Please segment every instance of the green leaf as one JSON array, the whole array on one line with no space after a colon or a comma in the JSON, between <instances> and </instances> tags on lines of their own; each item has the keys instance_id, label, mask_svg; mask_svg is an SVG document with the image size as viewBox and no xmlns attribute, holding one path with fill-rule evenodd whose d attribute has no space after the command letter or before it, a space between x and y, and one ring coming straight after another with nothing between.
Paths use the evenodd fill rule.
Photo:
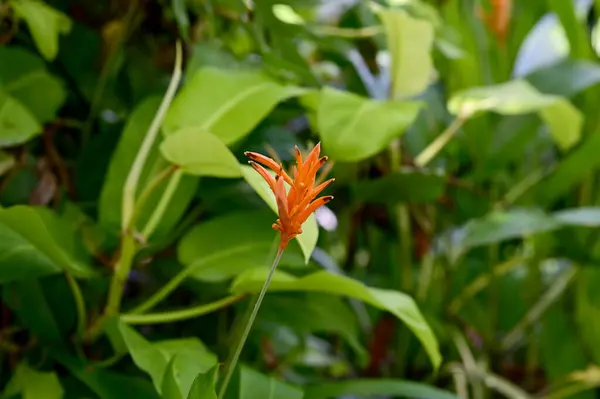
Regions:
<instances>
[{"instance_id":1,"label":"green leaf","mask_svg":"<svg viewBox=\"0 0 600 399\"><path fill-rule=\"evenodd\" d=\"M55 119L58 111L66 100L67 93L62 82L48 72L44 62L40 57L22 48L2 46L0 50L0 59L11 61L0 63L0 88L27 108L37 119L41 123L46 123Z\"/></svg>"},{"instance_id":2,"label":"green leaf","mask_svg":"<svg viewBox=\"0 0 600 399\"><path fill-rule=\"evenodd\" d=\"M431 54L434 41L434 26L427 20L414 18L404 11L399 9L393 9L379 8L378 13L386 30L388 49L391 55L391 65L392 97L396 99L404 97L410 97L420 93L427 88L434 72Z\"/></svg>"},{"instance_id":3,"label":"green leaf","mask_svg":"<svg viewBox=\"0 0 600 399\"><path fill-rule=\"evenodd\" d=\"M4 175L6 173L10 170L12 169L15 164L15 157L11 154L4 151L0 150L0 176Z\"/></svg>"},{"instance_id":4,"label":"green leaf","mask_svg":"<svg viewBox=\"0 0 600 399\"><path fill-rule=\"evenodd\" d=\"M561 227L561 223L554 218L537 209L523 209L517 208L507 211L495 211L482 218L470 220L462 229L460 243L456 244L462 252L474 247L497 243L509 239L518 238L537 233L555 230Z\"/></svg>"},{"instance_id":5,"label":"green leaf","mask_svg":"<svg viewBox=\"0 0 600 399\"><path fill-rule=\"evenodd\" d=\"M245 180L275 213L278 214L278 210L275 197L265 180L251 167L246 165L241 165L242 174ZM303 233L297 236L296 239L302 250L307 264L317 243L319 232L316 220L313 213L302 226ZM290 189L286 182L286 189Z\"/></svg>"},{"instance_id":6,"label":"green leaf","mask_svg":"<svg viewBox=\"0 0 600 399\"><path fill-rule=\"evenodd\" d=\"M358 324L355 315L341 298L332 297L326 294L308 293L293 295L289 294L267 297L260 308L259 318L263 321L287 326L299 334L324 333L330 333L337 334L345 340L356 353L360 366L366 366L368 361L368 354L359 339L360 333Z\"/></svg>"},{"instance_id":7,"label":"green leaf","mask_svg":"<svg viewBox=\"0 0 600 399\"><path fill-rule=\"evenodd\" d=\"M175 366L175 358L173 358L168 364L163 377L162 382L161 395L163 399L183 399L183 397L179 387L179 378L178 371Z\"/></svg>"},{"instance_id":8,"label":"green leaf","mask_svg":"<svg viewBox=\"0 0 600 399\"><path fill-rule=\"evenodd\" d=\"M199 69L174 100L165 119L163 128L166 135L172 134L184 127L194 127L211 132L227 145L234 143L246 135L281 101L304 92L301 88L290 86L283 86L273 81L259 72L231 70L221 70L210 67Z\"/></svg>"},{"instance_id":9,"label":"green leaf","mask_svg":"<svg viewBox=\"0 0 600 399\"><path fill-rule=\"evenodd\" d=\"M600 227L600 207L579 207L581 208L566 209L553 213L552 215L556 220L565 225L593 227Z\"/></svg>"},{"instance_id":10,"label":"green leaf","mask_svg":"<svg viewBox=\"0 0 600 399\"><path fill-rule=\"evenodd\" d=\"M215 383L218 372L218 366L215 366L205 373L200 373L195 379L193 383L188 396L187 395L187 399L218 399L215 390Z\"/></svg>"},{"instance_id":11,"label":"green leaf","mask_svg":"<svg viewBox=\"0 0 600 399\"><path fill-rule=\"evenodd\" d=\"M3 397L9 397L20 393L22 399L62 399L65 393L55 372L40 372L29 367L26 363L22 362L17 367L3 394Z\"/></svg>"},{"instance_id":12,"label":"green leaf","mask_svg":"<svg viewBox=\"0 0 600 399\"><path fill-rule=\"evenodd\" d=\"M541 93L525 80L515 80L503 84L467 89L453 95L448 104L449 111L456 115L470 115L477 112L492 111L505 115L516 115L537 112L548 126L554 140L561 149L566 150L570 148L580 140L583 123L583 116L575 107L562 97Z\"/></svg>"},{"instance_id":13,"label":"green leaf","mask_svg":"<svg viewBox=\"0 0 600 399\"><path fill-rule=\"evenodd\" d=\"M14 0L12 3L13 8L18 16L24 19L28 26L32 36L39 51L47 60L51 61L55 59L58 53L59 35L69 33L71 29L71 20L63 13L49 6L42 1L34 0Z\"/></svg>"},{"instance_id":14,"label":"green leaf","mask_svg":"<svg viewBox=\"0 0 600 399\"><path fill-rule=\"evenodd\" d=\"M374 155L387 147L393 139L400 136L404 131L415 119L422 104L418 102L381 101L364 98L355 94L326 87L322 90L317 113L318 128L325 153L337 161L348 162L356 162Z\"/></svg>"},{"instance_id":15,"label":"green leaf","mask_svg":"<svg viewBox=\"0 0 600 399\"><path fill-rule=\"evenodd\" d=\"M90 277L95 273L91 267L81 255L81 244L71 229L53 213L48 209L18 205L0 210L0 234L6 235L2 241L2 245L7 245L7 249L3 253L4 261L14 262L14 257L28 259L34 262L27 262L31 268L27 273L24 266L21 272L5 270L4 282L14 280L19 277L34 277L33 269L42 274L51 274L60 270L68 271L77 277ZM7 265L6 269L16 269Z\"/></svg>"},{"instance_id":16,"label":"green leaf","mask_svg":"<svg viewBox=\"0 0 600 399\"><path fill-rule=\"evenodd\" d=\"M252 268L262 268L270 266L275 255L274 246L277 233L270 227L274 221L269 212L257 211L249 212L232 212L223 216L204 221L191 229L180 241L177 250L178 260L187 267L198 271L193 274L195 278L206 281L223 281ZM290 247L290 251L284 252L281 264L298 263L297 251ZM221 237L227 237L226 241Z\"/></svg>"},{"instance_id":17,"label":"green leaf","mask_svg":"<svg viewBox=\"0 0 600 399\"><path fill-rule=\"evenodd\" d=\"M370 396L374 396L378 395L411 398L444 399L458 399L457 396L449 392L441 390L435 387L419 383L409 381L386 379L360 379L309 385L305 390L305 394L304 399L328 399L351 395Z\"/></svg>"},{"instance_id":18,"label":"green leaf","mask_svg":"<svg viewBox=\"0 0 600 399\"><path fill-rule=\"evenodd\" d=\"M318 292L346 296L358 299L368 303L377 308L388 311L404 322L422 343L433 365L437 369L442 361L438 346L438 342L431 329L423 317L413 299L409 296L401 292L368 287L356 280L324 271L320 271L300 278L296 278L288 274L281 272L276 273L270 285L269 292L284 291L297 291ZM255 293L259 292L266 277L266 271L257 269L247 272L236 279L232 285L231 291L235 293Z\"/></svg>"},{"instance_id":19,"label":"green leaf","mask_svg":"<svg viewBox=\"0 0 600 399\"><path fill-rule=\"evenodd\" d=\"M409 168L403 168L400 170L389 174L380 178L369 180L360 180L353 185L353 191L357 199L362 202L391 205L402 202L409 203L431 203L438 199L444 193L447 178L443 173L439 172L426 171Z\"/></svg>"},{"instance_id":20,"label":"green leaf","mask_svg":"<svg viewBox=\"0 0 600 399\"><path fill-rule=\"evenodd\" d=\"M241 367L239 398L240 399L303 399L303 392L299 389L293 386L275 379L274 377L266 376L247 367Z\"/></svg>"},{"instance_id":21,"label":"green leaf","mask_svg":"<svg viewBox=\"0 0 600 399\"><path fill-rule=\"evenodd\" d=\"M50 356L67 368L72 374L85 384L101 399L120 399L125 398L148 399L160 399L150 383L142 378L130 377L124 374L119 374L95 367L93 364L87 364L78 359L50 347L49 352Z\"/></svg>"},{"instance_id":22,"label":"green leaf","mask_svg":"<svg viewBox=\"0 0 600 399\"><path fill-rule=\"evenodd\" d=\"M38 122L33 114L18 100L10 96L2 90L0 90L0 147L7 147L22 144L41 133L42 127Z\"/></svg>"},{"instance_id":23,"label":"green leaf","mask_svg":"<svg viewBox=\"0 0 600 399\"><path fill-rule=\"evenodd\" d=\"M575 60L567 59L557 64L536 71L527 77L527 80L541 92L560 96L571 97L600 82L600 63L583 60Z\"/></svg>"},{"instance_id":24,"label":"green leaf","mask_svg":"<svg viewBox=\"0 0 600 399\"><path fill-rule=\"evenodd\" d=\"M124 183L138 151L157 110L161 101L160 97L149 97L138 105L128 119L116 149L112 156L100 197L99 214L100 224L114 235L121 230L121 208ZM157 240L165 236L178 222L195 194L199 179L191 175L184 175L179 182L171 201L153 236ZM158 142L154 144L141 176L138 195L154 176L169 167L169 163L160 155ZM151 194L139 213L136 228L141 228L148 220L159 201L169 182L165 180Z\"/></svg>"},{"instance_id":25,"label":"green leaf","mask_svg":"<svg viewBox=\"0 0 600 399\"><path fill-rule=\"evenodd\" d=\"M598 335L600 332L600 294L596 288L600 282L600 268L593 266L588 266L580 269L576 278L577 284L575 291L575 308L576 318L580 333L592 359L597 364L600 360L600 347L596 344Z\"/></svg>"},{"instance_id":26,"label":"green leaf","mask_svg":"<svg viewBox=\"0 0 600 399\"><path fill-rule=\"evenodd\" d=\"M123 323L119 323L119 330L137 367L149 374L158 393L162 393L163 379L170 361L177 376L176 382L179 387L182 397L186 395L198 373L206 372L217 363L216 356L208 351L199 340L192 338L164 341L156 343L151 343L135 330Z\"/></svg>"},{"instance_id":27,"label":"green leaf","mask_svg":"<svg viewBox=\"0 0 600 399\"><path fill-rule=\"evenodd\" d=\"M594 172L600 168L600 157L596 156L597 150L600 146L600 131L592 131L584 140L584 142L565 156L553 170L551 174L534 187L537 201L543 204L551 204L577 186Z\"/></svg>"},{"instance_id":28,"label":"green leaf","mask_svg":"<svg viewBox=\"0 0 600 399\"><path fill-rule=\"evenodd\" d=\"M3 298L8 307L15 313L23 324L34 334L46 340L53 342L57 342L61 340L61 331L51 309L48 301L42 289L40 281L36 280L24 280L8 284L3 292ZM62 306L69 306L67 303Z\"/></svg>"},{"instance_id":29,"label":"green leaf","mask_svg":"<svg viewBox=\"0 0 600 399\"><path fill-rule=\"evenodd\" d=\"M160 146L161 153L168 161L182 168L184 172L198 176L211 176L225 178L232 178L241 177L240 165L235 157L222 141L211 133L196 127L188 127L180 130L166 137Z\"/></svg>"},{"instance_id":30,"label":"green leaf","mask_svg":"<svg viewBox=\"0 0 600 399\"><path fill-rule=\"evenodd\" d=\"M186 0L171 0L171 4L181 35L184 39L188 40L189 36L189 27L190 23L188 14L187 9Z\"/></svg>"},{"instance_id":31,"label":"green leaf","mask_svg":"<svg viewBox=\"0 0 600 399\"><path fill-rule=\"evenodd\" d=\"M120 231L121 221L121 208L124 184L128 173L134 161L136 155L161 101L161 97L151 97L146 99L137 106L130 115L122 133L117 147L113 153L101 193L99 203L99 221L101 225L109 230ZM146 179L150 173L147 166L140 180ZM151 163L149 158L147 165Z\"/></svg>"}]
</instances>

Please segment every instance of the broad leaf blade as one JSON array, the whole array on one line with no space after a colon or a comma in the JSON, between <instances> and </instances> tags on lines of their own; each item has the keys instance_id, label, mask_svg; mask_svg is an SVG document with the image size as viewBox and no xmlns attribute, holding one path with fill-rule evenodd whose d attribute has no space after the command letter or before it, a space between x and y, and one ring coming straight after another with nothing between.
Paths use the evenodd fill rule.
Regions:
<instances>
[{"instance_id":1,"label":"broad leaf blade","mask_svg":"<svg viewBox=\"0 0 600 399\"><path fill-rule=\"evenodd\" d=\"M275 275L269 289L270 292L281 291L299 291L318 292L346 296L362 300L380 309L388 311L404 322L419 339L424 347L433 365L437 369L442 361L437 340L429 326L411 297L401 292L368 287L360 282L350 278L321 271L299 278L280 272ZM254 293L259 292L266 277L265 270L252 270L237 278L231 287L231 291L237 293Z\"/></svg>"}]
</instances>

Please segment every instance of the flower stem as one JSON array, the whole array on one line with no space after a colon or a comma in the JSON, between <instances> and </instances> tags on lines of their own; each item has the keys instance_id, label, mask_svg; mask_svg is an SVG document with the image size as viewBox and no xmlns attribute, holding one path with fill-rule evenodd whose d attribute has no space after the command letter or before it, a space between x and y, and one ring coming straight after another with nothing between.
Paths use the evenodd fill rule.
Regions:
<instances>
[{"instance_id":1,"label":"flower stem","mask_svg":"<svg viewBox=\"0 0 600 399\"><path fill-rule=\"evenodd\" d=\"M218 399L223 399L231 378L236 367L240 356L248 336L256 317L265 295L268 289L275 271L283 253L283 249L279 248L269 272L253 307L249 318L235 350L231 358L228 362L225 376L219 392Z\"/></svg>"},{"instance_id":2,"label":"flower stem","mask_svg":"<svg viewBox=\"0 0 600 399\"><path fill-rule=\"evenodd\" d=\"M145 314L141 315L137 314L124 314L120 316L120 319L127 324L134 324L141 325L167 323L189 319L197 317L228 306L242 299L246 295L236 295L224 298L211 303L205 304L187 309L172 311L150 314Z\"/></svg>"}]
</instances>

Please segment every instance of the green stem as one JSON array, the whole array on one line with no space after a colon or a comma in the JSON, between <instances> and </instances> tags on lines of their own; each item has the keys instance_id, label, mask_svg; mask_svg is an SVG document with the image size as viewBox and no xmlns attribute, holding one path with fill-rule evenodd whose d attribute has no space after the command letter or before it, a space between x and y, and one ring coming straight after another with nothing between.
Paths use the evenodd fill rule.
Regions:
<instances>
[{"instance_id":1,"label":"green stem","mask_svg":"<svg viewBox=\"0 0 600 399\"><path fill-rule=\"evenodd\" d=\"M246 295L236 295L227 297L214 302L186 309L158 313L138 315L139 314L124 314L120 316L120 319L127 324L135 324L140 325L169 323L194 318L228 306L242 299Z\"/></svg>"},{"instance_id":2,"label":"green stem","mask_svg":"<svg viewBox=\"0 0 600 399\"><path fill-rule=\"evenodd\" d=\"M248 321L246 325L231 359L228 363L225 376L219 392L218 399L223 399L231 378L239 360L240 355L244 346L257 314L271 281L283 253L283 249L279 248L279 249L256 301L254 305Z\"/></svg>"},{"instance_id":3,"label":"green stem","mask_svg":"<svg viewBox=\"0 0 600 399\"><path fill-rule=\"evenodd\" d=\"M133 236L126 234L122 237L121 251L116 266L109 290L108 301L104 312L106 316L117 314L119 311L124 287L128 277L137 248L137 244Z\"/></svg>"},{"instance_id":4,"label":"green stem","mask_svg":"<svg viewBox=\"0 0 600 399\"><path fill-rule=\"evenodd\" d=\"M413 283L412 272L412 255L411 257L412 249L412 235L410 223L410 215L408 205L404 204L401 204L396 207L398 227L399 229L402 263L401 267L402 273L402 289L407 293L411 291Z\"/></svg>"},{"instance_id":5,"label":"green stem","mask_svg":"<svg viewBox=\"0 0 600 399\"><path fill-rule=\"evenodd\" d=\"M135 202L135 195L144 166L157 136L165 115L173 99L181 78L182 50L179 40L176 45L176 57L174 70L171 79L170 83L157 112L146 134L138 152L125 182L122 204L122 228L125 232L130 225L133 214Z\"/></svg>"},{"instance_id":6,"label":"green stem","mask_svg":"<svg viewBox=\"0 0 600 399\"><path fill-rule=\"evenodd\" d=\"M129 314L141 314L152 308L157 304L164 299L180 285L187 278L192 275L209 268L224 257L234 256L238 253L244 253L255 244L250 245L245 245L227 252L221 252L204 257L201 262L197 262L187 267L185 267L178 273L166 284L158 291L147 300L130 311Z\"/></svg>"},{"instance_id":7,"label":"green stem","mask_svg":"<svg viewBox=\"0 0 600 399\"><path fill-rule=\"evenodd\" d=\"M183 173L182 169L177 169L172 175L166 188L158 204L147 223L142 232L143 237L147 241L155 230L160 222L177 188Z\"/></svg>"},{"instance_id":8,"label":"green stem","mask_svg":"<svg viewBox=\"0 0 600 399\"><path fill-rule=\"evenodd\" d=\"M77 319L77 328L76 332L78 340L82 338L85 331L86 319L87 319L86 310L84 299L80 288L76 280L68 271L65 275L69 286L72 292L76 307Z\"/></svg>"},{"instance_id":9,"label":"green stem","mask_svg":"<svg viewBox=\"0 0 600 399\"><path fill-rule=\"evenodd\" d=\"M158 187L170 174L176 170L173 165L169 165L169 166L159 173L154 176L152 180L150 180L138 198L135 204L134 210L130 222L130 226L133 226L143 207L150 196Z\"/></svg>"},{"instance_id":10,"label":"green stem","mask_svg":"<svg viewBox=\"0 0 600 399\"><path fill-rule=\"evenodd\" d=\"M427 165L450 141L456 134L461 126L462 126L467 119L466 115L459 116L430 144L415 158L415 165L419 167L423 167Z\"/></svg>"}]
</instances>

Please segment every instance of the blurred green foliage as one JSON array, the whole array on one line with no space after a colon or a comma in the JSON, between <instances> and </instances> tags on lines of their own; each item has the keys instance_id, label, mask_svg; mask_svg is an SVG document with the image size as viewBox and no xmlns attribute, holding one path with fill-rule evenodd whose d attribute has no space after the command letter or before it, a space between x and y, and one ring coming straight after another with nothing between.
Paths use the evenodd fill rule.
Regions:
<instances>
[{"instance_id":1,"label":"blurred green foliage","mask_svg":"<svg viewBox=\"0 0 600 399\"><path fill-rule=\"evenodd\" d=\"M600 124L599 1L589 0L310 0L107 0L0 0L0 384L3 399L119 398L216 399L229 356L273 258L278 235L271 229L278 208L267 184L246 163L245 151L257 151L291 167L295 145L305 153L319 141L330 161L322 172L337 179L326 191L336 199L317 210L285 252L226 394L226 399L426 398L594 398L600 383L600 296L594 288L600 281Z\"/></svg>"}]
</instances>

